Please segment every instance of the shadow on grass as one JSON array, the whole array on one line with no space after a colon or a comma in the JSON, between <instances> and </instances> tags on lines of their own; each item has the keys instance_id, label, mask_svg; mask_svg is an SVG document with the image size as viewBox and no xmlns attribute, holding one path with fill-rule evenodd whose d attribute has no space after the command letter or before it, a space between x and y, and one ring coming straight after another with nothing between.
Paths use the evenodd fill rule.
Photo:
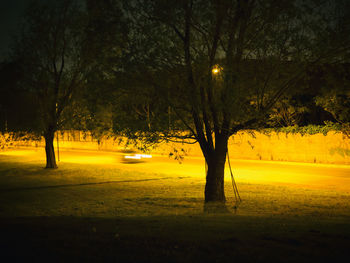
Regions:
<instances>
[{"instance_id":1,"label":"shadow on grass","mask_svg":"<svg viewBox=\"0 0 350 263\"><path fill-rule=\"evenodd\" d=\"M10 188L6 188L0 189L1 191L6 192L16 191L29 190L35 190L46 189L55 188L76 187L82 186L97 185L109 184L120 183L125 183L136 182L134 183L141 182L155 181L173 179L173 177L163 177L161 178L154 178L134 180L128 180L108 181L98 182L84 183L72 184L52 185L38 186L32 187L28 187ZM191 177L178 177L178 179L189 178Z\"/></svg>"},{"instance_id":2,"label":"shadow on grass","mask_svg":"<svg viewBox=\"0 0 350 263\"><path fill-rule=\"evenodd\" d=\"M326 222L295 222L278 219L271 219L226 215L195 215L191 216L135 217L97 218L61 217L42 217L0 218L1 239L0 244L2 256L11 259L11 262L133 262L336 262L349 257L350 227Z\"/></svg>"}]
</instances>

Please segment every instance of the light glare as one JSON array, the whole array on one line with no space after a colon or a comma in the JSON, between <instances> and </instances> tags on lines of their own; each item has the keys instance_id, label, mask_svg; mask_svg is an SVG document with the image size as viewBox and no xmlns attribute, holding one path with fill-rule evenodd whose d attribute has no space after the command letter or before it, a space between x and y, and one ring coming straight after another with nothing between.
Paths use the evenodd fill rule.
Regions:
<instances>
[{"instance_id":1,"label":"light glare","mask_svg":"<svg viewBox=\"0 0 350 263\"><path fill-rule=\"evenodd\" d=\"M220 70L218 70L220 69L216 67L212 69L212 73L214 74L218 74Z\"/></svg>"}]
</instances>

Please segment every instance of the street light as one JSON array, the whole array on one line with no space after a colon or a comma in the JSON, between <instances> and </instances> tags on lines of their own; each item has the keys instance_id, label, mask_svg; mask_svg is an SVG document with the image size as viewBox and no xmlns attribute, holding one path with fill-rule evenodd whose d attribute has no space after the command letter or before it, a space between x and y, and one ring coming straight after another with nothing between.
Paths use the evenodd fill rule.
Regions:
<instances>
[{"instance_id":1,"label":"street light","mask_svg":"<svg viewBox=\"0 0 350 263\"><path fill-rule=\"evenodd\" d=\"M212 74L215 75L219 74L220 70L221 72L221 67L219 65L215 65L212 69Z\"/></svg>"}]
</instances>

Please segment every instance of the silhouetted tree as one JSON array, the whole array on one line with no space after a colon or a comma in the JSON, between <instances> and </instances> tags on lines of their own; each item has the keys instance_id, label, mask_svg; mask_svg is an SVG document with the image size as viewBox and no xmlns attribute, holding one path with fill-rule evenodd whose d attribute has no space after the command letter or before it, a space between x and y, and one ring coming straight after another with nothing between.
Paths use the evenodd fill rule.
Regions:
<instances>
[{"instance_id":1,"label":"silhouetted tree","mask_svg":"<svg viewBox=\"0 0 350 263\"><path fill-rule=\"evenodd\" d=\"M207 170L205 192L205 202L225 203L224 182L224 170L229 136L240 130L261 127L265 122L271 109L287 90L296 89L307 70L319 64L342 61L349 48L349 24L340 2L328 1L304 1L212 0L192 0L170 1L161 0L145 1L127 1L125 11L131 24L128 45L126 50L124 68L120 70L125 88L120 90L117 104L118 112L115 129L123 134L151 141L168 140L188 140L199 143L207 164Z\"/></svg>"},{"instance_id":2,"label":"silhouetted tree","mask_svg":"<svg viewBox=\"0 0 350 263\"><path fill-rule=\"evenodd\" d=\"M20 61L5 61L0 64L0 132L19 132L24 131L35 132L38 125L38 114L36 106L37 102L35 96L18 85L22 75L20 70L21 66Z\"/></svg>"},{"instance_id":3,"label":"silhouetted tree","mask_svg":"<svg viewBox=\"0 0 350 263\"><path fill-rule=\"evenodd\" d=\"M100 138L104 135L112 133L113 112L112 105L114 101L115 91L119 85L113 81L115 76L115 72L121 69L123 48L125 47L127 37L128 27L122 9L122 4L120 0L86 0L86 4L87 12L89 17L88 36L90 43L88 49L92 51L96 55L92 58L96 64L94 71L88 77L84 96L82 101L86 108L89 118L85 122L85 129L91 131L94 137Z\"/></svg>"},{"instance_id":4,"label":"silhouetted tree","mask_svg":"<svg viewBox=\"0 0 350 263\"><path fill-rule=\"evenodd\" d=\"M115 93L115 87L119 85L113 82L115 70L120 68L122 52L127 34L128 27L126 25L124 16L121 10L121 2L117 0L85 0L85 8L87 16L87 26L85 30L88 43L84 46L83 51L84 57L88 59L87 63L93 66L93 70L90 71L86 78L84 89L80 89L77 95L77 99L67 106L62 116L62 123L65 128L72 129L87 130L91 132L94 137L99 138L107 134L112 134L112 115L113 117L112 104Z\"/></svg>"},{"instance_id":5,"label":"silhouetted tree","mask_svg":"<svg viewBox=\"0 0 350 263\"><path fill-rule=\"evenodd\" d=\"M318 95L315 99L316 104L331 114L335 121L343 124L347 123L349 126L350 120L350 65L348 62L347 64L333 65L325 65L322 69L321 73L322 77L322 82L320 82L319 91L320 91Z\"/></svg>"},{"instance_id":6,"label":"silhouetted tree","mask_svg":"<svg viewBox=\"0 0 350 263\"><path fill-rule=\"evenodd\" d=\"M23 24L23 29L17 40L16 44L13 50L13 57L20 61L20 65L22 74L21 82L21 86L36 97L37 107L40 113L39 117L40 121L38 129L45 138L46 162L46 168L57 168L55 157L53 141L55 132L61 125L61 116L66 107L71 104L77 91L82 88L86 79L86 76L91 69L91 59L84 53L84 49L88 42L85 31L87 22L86 16L83 12L77 1L71 0L48 2L34 2L27 10Z\"/></svg>"}]
</instances>

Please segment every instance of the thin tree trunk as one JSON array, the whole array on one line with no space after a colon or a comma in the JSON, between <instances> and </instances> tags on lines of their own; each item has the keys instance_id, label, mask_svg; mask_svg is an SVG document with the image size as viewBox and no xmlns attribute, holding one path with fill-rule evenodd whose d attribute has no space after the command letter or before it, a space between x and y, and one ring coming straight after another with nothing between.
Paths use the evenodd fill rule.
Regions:
<instances>
[{"instance_id":1,"label":"thin tree trunk","mask_svg":"<svg viewBox=\"0 0 350 263\"><path fill-rule=\"evenodd\" d=\"M52 129L48 129L44 136L45 140L46 161L46 167L44 168L49 168L53 169L57 168L54 149L54 130Z\"/></svg>"}]
</instances>

